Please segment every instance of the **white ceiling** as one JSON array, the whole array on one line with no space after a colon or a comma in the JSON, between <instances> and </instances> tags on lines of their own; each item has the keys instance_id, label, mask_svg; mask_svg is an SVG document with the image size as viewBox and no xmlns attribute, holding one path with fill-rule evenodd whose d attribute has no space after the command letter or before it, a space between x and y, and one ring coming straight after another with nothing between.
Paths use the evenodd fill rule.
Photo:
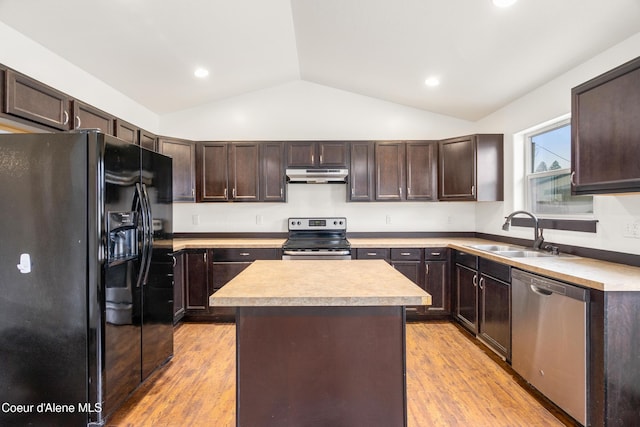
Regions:
<instances>
[{"instance_id":1,"label":"white ceiling","mask_svg":"<svg viewBox=\"0 0 640 427\"><path fill-rule=\"evenodd\" d=\"M433 112L475 121L606 49L640 31L640 0L520 0L509 9L496 8L487 0L63 0L0 0L0 20L160 115L300 79ZM192 77L195 66L209 67L211 75L202 81ZM438 88L428 89L423 82L430 75L438 75L442 83Z\"/></svg>"}]
</instances>

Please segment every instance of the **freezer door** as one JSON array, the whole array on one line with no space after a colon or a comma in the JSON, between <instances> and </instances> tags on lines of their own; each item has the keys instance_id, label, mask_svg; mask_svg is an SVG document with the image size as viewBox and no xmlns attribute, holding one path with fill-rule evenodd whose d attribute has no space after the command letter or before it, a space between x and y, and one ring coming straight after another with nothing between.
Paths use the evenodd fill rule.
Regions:
<instances>
[{"instance_id":1,"label":"freezer door","mask_svg":"<svg viewBox=\"0 0 640 427\"><path fill-rule=\"evenodd\" d=\"M173 355L173 267L172 214L172 161L169 157L144 149L142 149L142 187L149 207L150 239L150 254L148 268L144 275L143 288L142 343L142 373L143 379L147 377L157 368L167 361Z\"/></svg>"},{"instance_id":2,"label":"freezer door","mask_svg":"<svg viewBox=\"0 0 640 427\"><path fill-rule=\"evenodd\" d=\"M87 289L87 149L86 136L78 134L23 134L19 135L0 135L0 402L12 405L24 405L25 413L0 410L0 426L36 425L57 426L86 426L88 420ZM75 412L44 410L52 407L39 405L71 404Z\"/></svg>"},{"instance_id":3,"label":"freezer door","mask_svg":"<svg viewBox=\"0 0 640 427\"><path fill-rule=\"evenodd\" d=\"M101 191L104 202L103 223L107 245L106 251L109 255L103 265L102 278L104 285L104 310L103 335L101 356L104 361L103 384L102 390L104 402L102 416L107 417L141 383L141 318L142 290L138 280L141 270L142 240L143 232L140 196L136 189L140 181L140 147L105 135L101 135L98 142L103 152L104 180Z\"/></svg>"}]
</instances>

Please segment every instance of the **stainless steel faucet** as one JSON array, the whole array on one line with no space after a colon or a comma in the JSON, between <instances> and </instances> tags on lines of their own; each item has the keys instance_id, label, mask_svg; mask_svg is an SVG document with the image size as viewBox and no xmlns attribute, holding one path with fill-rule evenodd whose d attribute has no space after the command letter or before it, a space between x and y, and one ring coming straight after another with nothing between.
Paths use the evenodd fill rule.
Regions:
<instances>
[{"instance_id":1,"label":"stainless steel faucet","mask_svg":"<svg viewBox=\"0 0 640 427\"><path fill-rule=\"evenodd\" d=\"M534 225L534 232L533 249L538 250L542 247L544 240L543 233L543 229L539 227L539 221L537 217L533 214L527 211L520 210L514 212L507 216L505 222L501 228L505 231L509 231L511 223L511 219L516 215L520 214L524 214L529 216L533 219Z\"/></svg>"}]
</instances>

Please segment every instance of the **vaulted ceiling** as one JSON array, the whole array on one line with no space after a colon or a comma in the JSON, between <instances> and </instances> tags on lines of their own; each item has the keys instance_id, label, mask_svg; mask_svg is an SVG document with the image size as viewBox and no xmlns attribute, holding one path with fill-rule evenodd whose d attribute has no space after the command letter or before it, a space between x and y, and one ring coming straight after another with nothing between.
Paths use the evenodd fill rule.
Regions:
<instances>
[{"instance_id":1,"label":"vaulted ceiling","mask_svg":"<svg viewBox=\"0 0 640 427\"><path fill-rule=\"evenodd\" d=\"M522 95L640 31L640 0L520 0L509 8L496 8L490 0L186 0L177 1L139 0L0 0L0 20L158 114L176 111L297 80L303 80L432 112L469 120L480 119ZM195 67L205 67L211 72L204 80L193 77ZM432 89L423 83L430 76L440 77L440 85Z\"/></svg>"}]
</instances>

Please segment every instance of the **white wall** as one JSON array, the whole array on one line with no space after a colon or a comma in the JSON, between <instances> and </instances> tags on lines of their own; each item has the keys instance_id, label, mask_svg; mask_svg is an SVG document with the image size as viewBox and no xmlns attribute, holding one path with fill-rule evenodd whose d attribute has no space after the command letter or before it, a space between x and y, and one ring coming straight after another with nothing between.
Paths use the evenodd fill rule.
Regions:
<instances>
[{"instance_id":1,"label":"white wall","mask_svg":"<svg viewBox=\"0 0 640 427\"><path fill-rule=\"evenodd\" d=\"M329 140L438 139L471 133L472 123L403 106L303 81L294 82L161 117L161 133L196 140ZM242 231L271 232L286 231L286 219L293 216L334 215L347 217L349 231L473 231L475 227L475 204L435 203L422 202L408 203L346 203L346 185L324 185L288 184L289 195L287 204L260 204L224 203L176 204L174 210L174 230L184 232L211 232ZM199 224L194 224L194 215L198 216Z\"/></svg>"},{"instance_id":2,"label":"white wall","mask_svg":"<svg viewBox=\"0 0 640 427\"><path fill-rule=\"evenodd\" d=\"M512 227L508 233L500 230L505 216L514 210L524 208L518 201L523 190L521 175L524 163L522 141L516 137L523 131L547 121L571 113L571 88L624 63L640 55L640 32L628 39L520 98L505 107L476 123L474 128L479 132L503 132L505 136L505 203L478 204L476 208L476 230L480 232L509 235L513 237L532 238L533 233L531 229ZM627 195L623 196L594 196L594 216L598 221L596 234L546 230L545 235L546 240L556 242L608 250L640 254L640 240L623 237L624 226L640 221L640 196Z\"/></svg>"},{"instance_id":3,"label":"white wall","mask_svg":"<svg viewBox=\"0 0 640 427\"><path fill-rule=\"evenodd\" d=\"M136 125L151 132L157 132L159 127L159 116L98 79L11 28L0 21L0 63L5 65L76 98Z\"/></svg>"}]
</instances>

